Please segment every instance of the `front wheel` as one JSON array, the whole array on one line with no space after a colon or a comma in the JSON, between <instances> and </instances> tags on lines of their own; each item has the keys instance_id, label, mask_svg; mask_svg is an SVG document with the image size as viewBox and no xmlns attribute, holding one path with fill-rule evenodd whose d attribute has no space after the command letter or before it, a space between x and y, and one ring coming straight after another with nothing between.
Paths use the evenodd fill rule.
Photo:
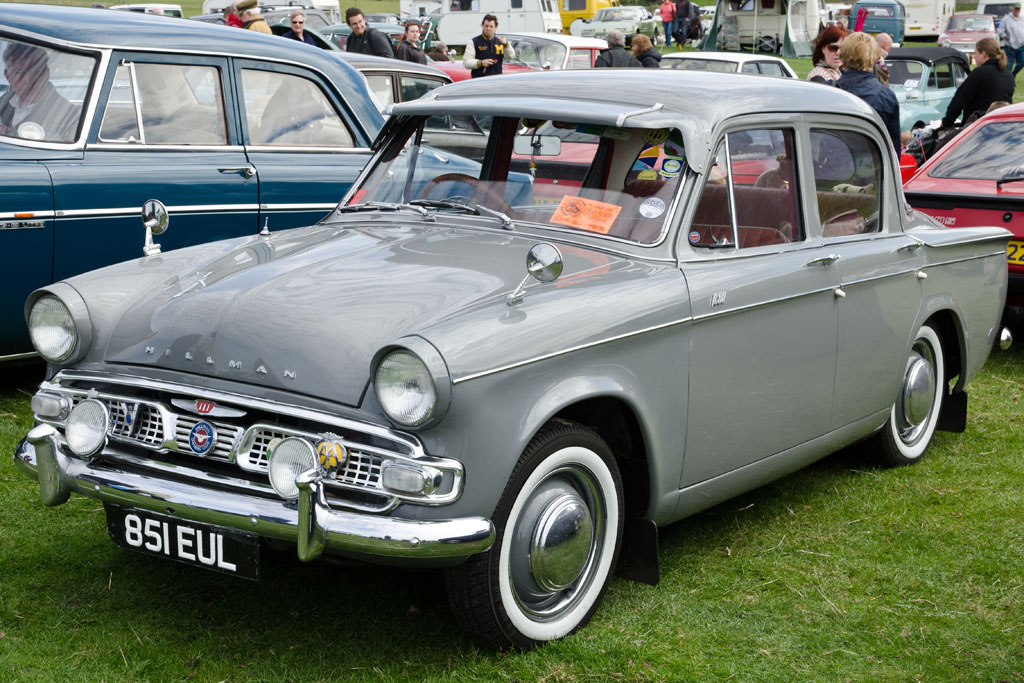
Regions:
<instances>
[{"instance_id":1,"label":"front wheel","mask_svg":"<svg viewBox=\"0 0 1024 683\"><path fill-rule=\"evenodd\" d=\"M891 409L889 418L881 431L876 437L881 464L888 466L902 466L915 463L922 458L930 444L938 422L943 397L946 390L944 360L940 337L933 327L926 324L919 331L911 347L909 357L905 366L898 395Z\"/></svg>"},{"instance_id":2,"label":"front wheel","mask_svg":"<svg viewBox=\"0 0 1024 683\"><path fill-rule=\"evenodd\" d=\"M547 424L533 439L520 457L495 511L496 538L493 548L446 572L446 583L453 612L470 636L485 646L527 648L570 634L586 624L596 610L613 574L622 535L623 490L620 475L611 451L597 433L576 423L558 421Z\"/></svg>"}]
</instances>

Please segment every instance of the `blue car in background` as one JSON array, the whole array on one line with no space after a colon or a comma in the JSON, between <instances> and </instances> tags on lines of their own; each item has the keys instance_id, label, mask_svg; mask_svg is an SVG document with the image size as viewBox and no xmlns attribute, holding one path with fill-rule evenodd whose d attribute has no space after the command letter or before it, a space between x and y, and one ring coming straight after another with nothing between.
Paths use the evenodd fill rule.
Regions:
<instances>
[{"instance_id":1,"label":"blue car in background","mask_svg":"<svg viewBox=\"0 0 1024 683\"><path fill-rule=\"evenodd\" d=\"M970 71L968 58L959 49L948 47L893 48L885 59L889 70L889 87L896 95L900 105L900 130L911 130L922 127L937 119L942 118L959 85L965 80Z\"/></svg>"},{"instance_id":2,"label":"blue car in background","mask_svg":"<svg viewBox=\"0 0 1024 683\"><path fill-rule=\"evenodd\" d=\"M100 9L1 3L0 8L0 262L0 362L33 356L23 317L26 295L41 286L102 266L142 256L144 232L140 218L141 207L149 199L161 200L171 215L171 229L159 238L164 251L203 242L256 233L267 223L272 231L315 223L333 209L369 160L371 143L384 122L360 73L331 53L279 37L192 21Z\"/></svg>"},{"instance_id":3,"label":"blue car in background","mask_svg":"<svg viewBox=\"0 0 1024 683\"><path fill-rule=\"evenodd\" d=\"M901 44L904 40L906 17L906 11L904 5L896 0L861 0L854 3L851 9L848 29L854 31L862 11L866 17L861 31L874 35L881 33L888 33L896 44Z\"/></svg>"}]
</instances>

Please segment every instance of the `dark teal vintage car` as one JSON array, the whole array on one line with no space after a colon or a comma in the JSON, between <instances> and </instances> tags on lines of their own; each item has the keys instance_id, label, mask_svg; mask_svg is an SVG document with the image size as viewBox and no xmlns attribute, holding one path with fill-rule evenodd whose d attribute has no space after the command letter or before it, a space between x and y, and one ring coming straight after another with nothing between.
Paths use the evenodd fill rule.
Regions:
<instances>
[{"instance_id":1,"label":"dark teal vintage car","mask_svg":"<svg viewBox=\"0 0 1024 683\"><path fill-rule=\"evenodd\" d=\"M26 297L34 289L88 270L142 256L141 206L149 199L161 200L171 214L173 229L160 238L164 251L198 243L256 233L267 223L275 230L311 224L327 214L350 187L370 156L370 144L383 122L358 71L331 54L273 36L192 21L94 9L2 3L0 9L0 203L0 362L32 355L23 312Z\"/></svg>"}]
</instances>

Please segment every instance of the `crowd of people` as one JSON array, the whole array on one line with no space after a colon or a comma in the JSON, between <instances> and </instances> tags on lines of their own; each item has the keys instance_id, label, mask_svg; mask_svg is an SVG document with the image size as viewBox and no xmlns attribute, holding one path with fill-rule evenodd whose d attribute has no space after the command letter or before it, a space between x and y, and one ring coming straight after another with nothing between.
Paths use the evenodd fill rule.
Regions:
<instances>
[{"instance_id":1,"label":"crowd of people","mask_svg":"<svg viewBox=\"0 0 1024 683\"><path fill-rule=\"evenodd\" d=\"M899 103L894 93L888 87L889 71L885 61L893 45L891 36L883 33L873 37L864 33L849 33L842 25L830 25L818 34L812 55L813 66L806 80L841 88L860 97L876 111L885 124L897 154L913 136L912 131L901 131ZM1016 4L1001 26L1007 46L1005 51L996 39L986 38L977 42L972 57L975 66L957 89L941 121L942 129L966 125L992 109L1011 104L1015 88L1015 75L1024 64L1012 70L1010 52L1016 61L1016 50L1013 46L1018 34L1014 24L1007 25L1008 20L1017 21L1020 16L1020 2ZM1024 52L1024 31L1019 37Z\"/></svg>"}]
</instances>

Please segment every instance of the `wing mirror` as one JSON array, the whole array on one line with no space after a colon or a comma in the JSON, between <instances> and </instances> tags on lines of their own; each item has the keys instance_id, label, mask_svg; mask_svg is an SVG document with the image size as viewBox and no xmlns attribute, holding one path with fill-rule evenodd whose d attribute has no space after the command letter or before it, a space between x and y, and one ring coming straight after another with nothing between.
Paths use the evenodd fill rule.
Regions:
<instances>
[{"instance_id":1,"label":"wing mirror","mask_svg":"<svg viewBox=\"0 0 1024 683\"><path fill-rule=\"evenodd\" d=\"M552 282L559 278L562 273L564 264L562 255L557 247L550 243L542 242L534 245L527 254L526 263L527 275L521 282L514 292L510 293L506 300L507 305L511 306L522 302L524 295L524 287L531 277L542 283Z\"/></svg>"},{"instance_id":2,"label":"wing mirror","mask_svg":"<svg viewBox=\"0 0 1024 683\"><path fill-rule=\"evenodd\" d=\"M160 245L153 242L153 236L162 234L167 230L169 222L169 214L164 204L157 199L150 199L143 204L141 213L143 225L146 229L145 241L143 251L145 256L152 256L160 253Z\"/></svg>"}]
</instances>

